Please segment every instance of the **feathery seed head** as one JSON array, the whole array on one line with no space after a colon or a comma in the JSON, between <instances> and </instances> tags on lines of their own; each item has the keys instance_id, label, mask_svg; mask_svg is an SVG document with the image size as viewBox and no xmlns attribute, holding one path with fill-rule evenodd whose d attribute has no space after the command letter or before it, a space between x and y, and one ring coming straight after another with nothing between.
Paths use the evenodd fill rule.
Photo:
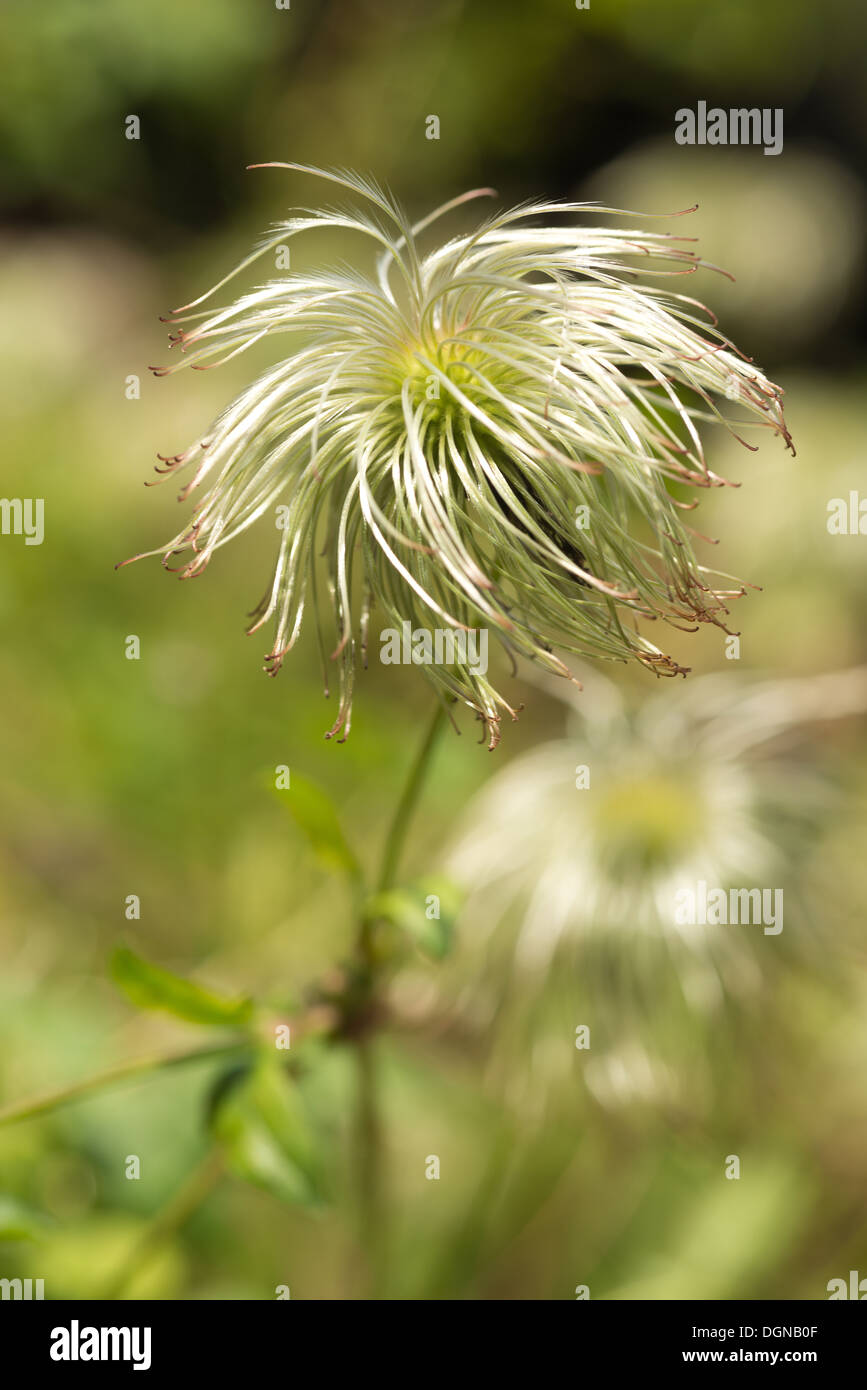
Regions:
<instances>
[{"instance_id":1,"label":"feathery seed head","mask_svg":"<svg viewBox=\"0 0 867 1390\"><path fill-rule=\"evenodd\" d=\"M341 702L329 737L349 734L356 656L365 660L370 616L377 609L398 629L492 630L508 652L570 676L554 650L613 660L637 659L661 675L682 670L639 631L640 620L662 618L680 628L707 621L725 627L727 600L744 592L738 584L716 587L713 573L697 563L682 513L695 506L685 487L723 486L705 462L698 425L724 421L716 397L739 403L750 424L768 426L790 445L780 403L781 392L728 342L700 303L665 286L665 278L692 273L702 264L680 238L657 232L537 224L586 212L592 205L542 202L516 207L422 253L424 234L433 221L486 189L456 198L413 226L393 197L357 174L282 164L272 166L316 174L354 193L358 208L299 212L277 226L229 276L169 319L181 361L156 373L216 367L267 335L294 333L296 348L239 395L201 440L176 456L160 456L162 476L193 469L180 499L208 481L191 523L155 553L184 578L200 575L216 551L280 504L287 509L272 581L248 631L275 623L265 670L274 675L298 638L309 602L324 657L338 662ZM377 253L369 275L350 268L281 274L218 311L198 309L233 276L302 232L329 227L354 230L371 240ZM462 662L422 667L443 694L475 709L495 747L502 708L516 715L478 666ZM320 557L324 557L335 631L323 634L317 592Z\"/></svg>"}]
</instances>

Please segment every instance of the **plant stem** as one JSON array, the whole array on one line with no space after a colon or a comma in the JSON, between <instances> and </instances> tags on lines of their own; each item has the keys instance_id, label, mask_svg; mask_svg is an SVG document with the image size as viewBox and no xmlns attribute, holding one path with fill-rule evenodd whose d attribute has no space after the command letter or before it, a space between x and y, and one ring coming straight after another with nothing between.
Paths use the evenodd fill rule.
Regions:
<instances>
[{"instance_id":1,"label":"plant stem","mask_svg":"<svg viewBox=\"0 0 867 1390\"><path fill-rule=\"evenodd\" d=\"M161 1244L180 1229L211 1192L224 1174L222 1156L219 1149L212 1149L189 1175L180 1188L161 1211L155 1216L134 1246L120 1271L116 1274L102 1296L106 1300L119 1300L133 1277L141 1272L151 1258L155 1255Z\"/></svg>"},{"instance_id":2,"label":"plant stem","mask_svg":"<svg viewBox=\"0 0 867 1390\"><path fill-rule=\"evenodd\" d=\"M442 704L438 704L395 811L386 839L376 888L376 892L385 892L393 886L400 857L406 838L411 817L417 804L438 738L447 718L446 709Z\"/></svg>"},{"instance_id":3,"label":"plant stem","mask_svg":"<svg viewBox=\"0 0 867 1390\"><path fill-rule=\"evenodd\" d=\"M0 1110L0 1125L32 1118L79 1099L100 1088L113 1085L148 1071L210 1059L234 1053L254 1045L250 1039L242 1039L232 1043L180 1052L147 1055L121 1063L96 1075L31 1101L15 1103Z\"/></svg>"},{"instance_id":4,"label":"plant stem","mask_svg":"<svg viewBox=\"0 0 867 1390\"><path fill-rule=\"evenodd\" d=\"M356 1129L360 1216L360 1240L372 1289L377 1287L384 1271L386 1243L383 1196L383 1146L375 1040L364 1021L356 1037L358 1065L358 1103ZM376 887L376 893L387 892L394 884L412 816L418 804L439 735L447 719L445 707L439 702L410 772L387 831ZM358 954L361 970L361 1014L375 1019L377 1004L378 966L375 945L376 921L364 917L359 925Z\"/></svg>"},{"instance_id":5,"label":"plant stem","mask_svg":"<svg viewBox=\"0 0 867 1390\"><path fill-rule=\"evenodd\" d=\"M356 1041L358 1085L355 1141L358 1167L359 1237L365 1281L372 1291L378 1284L384 1261L383 1184L383 1152L374 1039L367 1034Z\"/></svg>"}]
</instances>

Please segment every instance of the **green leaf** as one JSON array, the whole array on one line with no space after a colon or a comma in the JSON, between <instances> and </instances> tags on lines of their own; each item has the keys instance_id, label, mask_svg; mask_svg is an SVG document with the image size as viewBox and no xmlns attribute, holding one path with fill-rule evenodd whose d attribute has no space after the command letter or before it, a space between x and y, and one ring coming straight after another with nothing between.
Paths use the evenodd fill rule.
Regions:
<instances>
[{"instance_id":1,"label":"green leaf","mask_svg":"<svg viewBox=\"0 0 867 1390\"><path fill-rule=\"evenodd\" d=\"M0 1194L0 1241L36 1240L42 1237L49 1223L46 1217L13 1197Z\"/></svg>"},{"instance_id":2,"label":"green leaf","mask_svg":"<svg viewBox=\"0 0 867 1390\"><path fill-rule=\"evenodd\" d=\"M453 945L454 923L459 905L459 894L455 885L443 876L419 881L412 885L373 895L366 902L364 912L369 920L386 920L407 934L427 954L435 959L441 959L448 955Z\"/></svg>"},{"instance_id":3,"label":"green leaf","mask_svg":"<svg viewBox=\"0 0 867 1390\"><path fill-rule=\"evenodd\" d=\"M253 1002L248 999L229 999L150 963L125 947L120 947L113 953L110 963L110 972L114 981L133 1003L140 1008L165 1011L195 1024L217 1026L241 1026L249 1021L253 1012Z\"/></svg>"},{"instance_id":4,"label":"green leaf","mask_svg":"<svg viewBox=\"0 0 867 1390\"><path fill-rule=\"evenodd\" d=\"M212 1123L213 1132L222 1145L229 1165L238 1176L267 1190L286 1203L308 1207L319 1205L322 1199L322 1166L320 1145L303 1097L282 1063L263 1054L249 1073L225 1090L216 1107Z\"/></svg>"},{"instance_id":5,"label":"green leaf","mask_svg":"<svg viewBox=\"0 0 867 1390\"><path fill-rule=\"evenodd\" d=\"M293 772L289 788L279 794L296 823L308 839L319 862L329 869L345 873L353 879L361 879L361 867L343 834L335 807L326 793L315 783Z\"/></svg>"}]
</instances>

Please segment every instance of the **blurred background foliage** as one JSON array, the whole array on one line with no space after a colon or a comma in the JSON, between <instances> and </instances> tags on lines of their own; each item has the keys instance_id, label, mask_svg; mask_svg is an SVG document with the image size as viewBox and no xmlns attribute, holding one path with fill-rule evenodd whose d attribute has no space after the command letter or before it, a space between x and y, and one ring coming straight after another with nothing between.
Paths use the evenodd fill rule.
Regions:
<instances>
[{"instance_id":1,"label":"blurred background foliage","mask_svg":"<svg viewBox=\"0 0 867 1390\"><path fill-rule=\"evenodd\" d=\"M408 874L452 866L468 893L447 964L418 960L393 984L395 1025L377 1044L383 1070L392 1251L380 1291L397 1298L570 1298L581 1283L596 1297L824 1298L828 1279L867 1269L865 872L864 537L828 535L826 503L860 486L864 453L865 8L848 0L656 0L461 3L457 0L294 0L286 11L265 0L55 0L48 6L8 0L0 22L2 188L0 364L4 386L3 495L45 498L45 544L2 538L0 666L6 710L0 729L2 1085L6 1102L69 1083L125 1058L196 1041L184 1024L135 1012L110 984L105 963L119 938L151 959L226 991L288 1006L350 949L347 891L318 865L267 785L280 763L328 788L361 861L374 857L430 704L413 672L374 664L361 681L351 741L333 748L312 639L270 683L240 625L269 575L267 530L230 548L199 585L176 585L153 564L113 573L113 564L177 529L172 491L142 492L154 455L184 446L247 376L248 361L206 376L154 381L145 371L166 349L157 316L211 284L272 220L315 196L303 177L243 168L252 160L287 159L357 167L387 181L417 215L470 186L494 184L504 198L576 196L661 214L700 204L685 226L735 283L705 272L700 288L729 334L785 386L796 459L771 442L755 456L721 433L707 441L709 466L743 486L702 497L699 528L723 539L718 564L764 588L738 603L741 660L726 661L721 633L672 634L669 649L696 672L685 686L658 685L645 670L588 673L586 699L521 675L506 685L527 708L490 757L467 717L444 743L406 854ZM48 1296L260 1299L289 1284L294 1298L355 1298L361 1289L348 1135L354 1074L342 1049L313 1047L301 1082L323 1139L330 1205L312 1214L209 1168L205 1102L226 1063L206 1062L117 1088L0 1133L0 1275L45 1277ZM654 892L661 876L784 887L787 925L779 937L731 926L673 942ZM698 102L784 108L785 152L675 146L674 111ZM297 257L352 254L338 239ZM723 1179L726 1155L741 1155L741 1181ZM128 894L141 896L141 921L123 920ZM594 769L591 791L574 788L579 763ZM126 635L141 637L141 660L124 659ZM141 375L141 399L124 398L128 374ZM141 140L124 138L127 115L141 118ZM428 114L440 116L441 139L424 139ZM440 1156L441 1180L425 1179L427 1155ZM578 1025L591 1027L590 1051L573 1046ZM141 1156L141 1180L124 1177L129 1154Z\"/></svg>"}]
</instances>

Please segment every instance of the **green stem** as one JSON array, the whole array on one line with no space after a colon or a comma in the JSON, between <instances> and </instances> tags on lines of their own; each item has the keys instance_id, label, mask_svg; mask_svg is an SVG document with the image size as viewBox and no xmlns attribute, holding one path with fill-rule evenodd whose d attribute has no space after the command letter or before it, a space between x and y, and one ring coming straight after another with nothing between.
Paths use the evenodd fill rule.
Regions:
<instances>
[{"instance_id":1,"label":"green stem","mask_svg":"<svg viewBox=\"0 0 867 1390\"><path fill-rule=\"evenodd\" d=\"M363 1022L356 1039L358 1066L358 1104L356 1130L360 1215L360 1239L371 1286L376 1288L384 1269L386 1238L383 1196L383 1141L379 1099L378 1071L374 1037ZM375 892L386 892L393 886L412 817L420 797L438 739L447 719L446 708L439 702L410 772L387 831ZM359 924L358 951L361 968L361 1014L375 1019L377 1003L378 965L375 948L375 921L365 918Z\"/></svg>"},{"instance_id":2,"label":"green stem","mask_svg":"<svg viewBox=\"0 0 867 1390\"><path fill-rule=\"evenodd\" d=\"M119 1300L133 1277L139 1274L165 1241L182 1227L215 1187L224 1173L222 1155L218 1149L212 1149L194 1170L162 1210L155 1216L102 1296L107 1301Z\"/></svg>"},{"instance_id":3,"label":"green stem","mask_svg":"<svg viewBox=\"0 0 867 1390\"><path fill-rule=\"evenodd\" d=\"M412 816L418 802L438 738L447 718L446 709L442 704L438 704L397 806L386 837L380 870L376 885L376 892L385 892L392 887Z\"/></svg>"},{"instance_id":4,"label":"green stem","mask_svg":"<svg viewBox=\"0 0 867 1390\"><path fill-rule=\"evenodd\" d=\"M37 1116L79 1099L100 1088L113 1085L145 1072L223 1056L251 1047L251 1040L243 1039L236 1042L178 1053L151 1054L119 1064L101 1073L31 1101L15 1103L0 1110L0 1126Z\"/></svg>"},{"instance_id":5,"label":"green stem","mask_svg":"<svg viewBox=\"0 0 867 1390\"><path fill-rule=\"evenodd\" d=\"M384 1261L383 1184L383 1150L374 1039L364 1034L356 1042L358 1085L356 1125L356 1143L358 1167L359 1233L364 1282L372 1289L377 1285Z\"/></svg>"}]
</instances>

